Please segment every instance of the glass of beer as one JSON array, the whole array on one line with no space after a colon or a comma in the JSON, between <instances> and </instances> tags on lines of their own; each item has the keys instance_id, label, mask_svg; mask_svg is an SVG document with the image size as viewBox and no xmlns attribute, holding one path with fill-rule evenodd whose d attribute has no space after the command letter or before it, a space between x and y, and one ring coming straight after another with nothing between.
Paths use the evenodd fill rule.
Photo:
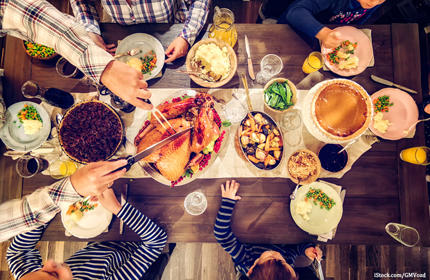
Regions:
<instances>
[{"instance_id":1,"label":"glass of beer","mask_svg":"<svg viewBox=\"0 0 430 280\"><path fill-rule=\"evenodd\" d=\"M323 66L323 58L321 53L319 52L311 52L305 60L302 67L303 72L307 74L317 71Z\"/></svg>"}]
</instances>

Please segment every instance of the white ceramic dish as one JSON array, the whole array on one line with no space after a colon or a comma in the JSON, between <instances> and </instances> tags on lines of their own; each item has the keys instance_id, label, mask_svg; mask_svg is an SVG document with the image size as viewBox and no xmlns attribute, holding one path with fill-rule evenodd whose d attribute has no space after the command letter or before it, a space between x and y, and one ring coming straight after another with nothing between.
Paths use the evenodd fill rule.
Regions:
<instances>
[{"instance_id":1,"label":"white ceramic dish","mask_svg":"<svg viewBox=\"0 0 430 280\"><path fill-rule=\"evenodd\" d=\"M93 238L99 235L105 231L108 227L111 221L112 217L112 213L107 210L98 202L98 206L93 210L86 212L80 221L76 223L71 220L70 216L66 215L68 208L62 209L61 214L61 219L63 224L65 228L70 234L74 236L82 239Z\"/></svg>"},{"instance_id":2,"label":"white ceramic dish","mask_svg":"<svg viewBox=\"0 0 430 280\"><path fill-rule=\"evenodd\" d=\"M155 78L161 71L164 65L165 56L164 49L161 43L158 39L151 35L143 33L136 33L126 37L120 41L116 50L116 54L121 54L127 52L132 49L138 48L141 52L133 56L123 56L117 59L125 63L126 61L132 57L140 58L141 57L150 51L153 50L156 54L157 59L155 68L148 74L144 74L144 79L149 80Z\"/></svg>"},{"instance_id":3,"label":"white ceramic dish","mask_svg":"<svg viewBox=\"0 0 430 280\"><path fill-rule=\"evenodd\" d=\"M5 144L10 148L17 151L27 152L38 148L45 142L49 135L51 130L51 121L49 116L45 109L40 105L33 102L28 101L24 101L13 104L9 107L6 112L6 122L4 126L0 129L0 137ZM17 115L19 111L23 108L25 104L30 105L35 107L39 114L42 120L43 125L41 129L35 134L31 135L26 135L24 132L24 126L20 123Z\"/></svg>"},{"instance_id":4,"label":"white ceramic dish","mask_svg":"<svg viewBox=\"0 0 430 280\"><path fill-rule=\"evenodd\" d=\"M343 212L343 205L339 194L330 186L322 182L317 181L310 184L301 186L297 191L295 200L292 200L290 204L290 211L293 219L299 228L313 235L318 235L327 233L334 229L340 222ZM331 198L335 201L335 205L329 210L323 208L322 210L319 205L314 205L313 202L309 202L312 206L312 211L308 214L310 219L307 221L300 215L296 211L296 206L300 201L304 201L306 195L310 188L311 187L315 189L320 189Z\"/></svg>"}]
</instances>

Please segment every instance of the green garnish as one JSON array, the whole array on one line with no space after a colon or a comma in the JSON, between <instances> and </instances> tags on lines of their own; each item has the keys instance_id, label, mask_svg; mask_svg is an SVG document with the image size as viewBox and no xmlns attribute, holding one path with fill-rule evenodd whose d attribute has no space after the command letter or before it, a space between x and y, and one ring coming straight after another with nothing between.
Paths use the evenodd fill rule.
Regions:
<instances>
[{"instance_id":1,"label":"green garnish","mask_svg":"<svg viewBox=\"0 0 430 280\"><path fill-rule=\"evenodd\" d=\"M293 95L292 91L287 81L282 83L275 82L270 85L264 92L265 96L265 103L269 106L274 109L283 111L294 105L293 100L292 102Z\"/></svg>"},{"instance_id":2,"label":"green garnish","mask_svg":"<svg viewBox=\"0 0 430 280\"><path fill-rule=\"evenodd\" d=\"M231 122L227 120L222 122L222 126L227 127L231 126Z\"/></svg>"},{"instance_id":3,"label":"green garnish","mask_svg":"<svg viewBox=\"0 0 430 280\"><path fill-rule=\"evenodd\" d=\"M317 201L318 201L321 209L325 208L325 209L329 210L336 204L334 200L326 195L324 192L319 189L315 189L311 187L307 193L304 201L308 201L308 199L312 199L314 204L317 205Z\"/></svg>"},{"instance_id":4,"label":"green garnish","mask_svg":"<svg viewBox=\"0 0 430 280\"><path fill-rule=\"evenodd\" d=\"M394 105L394 103L390 102L389 96L383 95L385 96L381 96L374 100L375 111L378 112L388 112L390 107Z\"/></svg>"}]
</instances>

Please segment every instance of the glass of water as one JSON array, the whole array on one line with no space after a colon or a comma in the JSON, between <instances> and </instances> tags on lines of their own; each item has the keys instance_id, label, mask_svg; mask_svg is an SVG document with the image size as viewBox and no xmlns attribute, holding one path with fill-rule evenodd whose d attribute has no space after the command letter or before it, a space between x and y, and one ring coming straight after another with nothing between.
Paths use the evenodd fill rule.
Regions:
<instances>
[{"instance_id":1,"label":"glass of water","mask_svg":"<svg viewBox=\"0 0 430 280\"><path fill-rule=\"evenodd\" d=\"M274 54L269 54L265 56L264 56L260 63L260 72L257 73L256 78L256 82L260 84L265 84L273 77L281 72L283 68L283 64L282 59L278 56Z\"/></svg>"},{"instance_id":2,"label":"glass of water","mask_svg":"<svg viewBox=\"0 0 430 280\"><path fill-rule=\"evenodd\" d=\"M202 192L198 191L196 191L187 195L184 201L184 206L187 213L194 216L200 215L206 211L207 207L207 200L205 196Z\"/></svg>"},{"instance_id":3,"label":"glass of water","mask_svg":"<svg viewBox=\"0 0 430 280\"><path fill-rule=\"evenodd\" d=\"M408 247L412 247L418 244L420 240L420 237L418 232L415 228L405 225L391 222L386 225L385 229L388 234L396 240L402 244Z\"/></svg>"}]
</instances>

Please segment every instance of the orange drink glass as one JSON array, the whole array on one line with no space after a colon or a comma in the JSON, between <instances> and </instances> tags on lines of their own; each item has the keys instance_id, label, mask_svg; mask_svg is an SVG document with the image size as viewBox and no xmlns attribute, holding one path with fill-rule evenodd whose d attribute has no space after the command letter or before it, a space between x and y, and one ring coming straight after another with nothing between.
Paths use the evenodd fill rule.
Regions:
<instances>
[{"instance_id":1,"label":"orange drink glass","mask_svg":"<svg viewBox=\"0 0 430 280\"><path fill-rule=\"evenodd\" d=\"M430 164L429 158L430 156L430 148L423 146L419 147L413 147L402 150L400 154L400 157L403 161L408 162L414 164L422 165L426 165Z\"/></svg>"},{"instance_id":2,"label":"orange drink glass","mask_svg":"<svg viewBox=\"0 0 430 280\"><path fill-rule=\"evenodd\" d=\"M319 52L311 52L305 60L302 67L302 71L307 74L317 71L323 66L323 58L321 53Z\"/></svg>"}]
</instances>

